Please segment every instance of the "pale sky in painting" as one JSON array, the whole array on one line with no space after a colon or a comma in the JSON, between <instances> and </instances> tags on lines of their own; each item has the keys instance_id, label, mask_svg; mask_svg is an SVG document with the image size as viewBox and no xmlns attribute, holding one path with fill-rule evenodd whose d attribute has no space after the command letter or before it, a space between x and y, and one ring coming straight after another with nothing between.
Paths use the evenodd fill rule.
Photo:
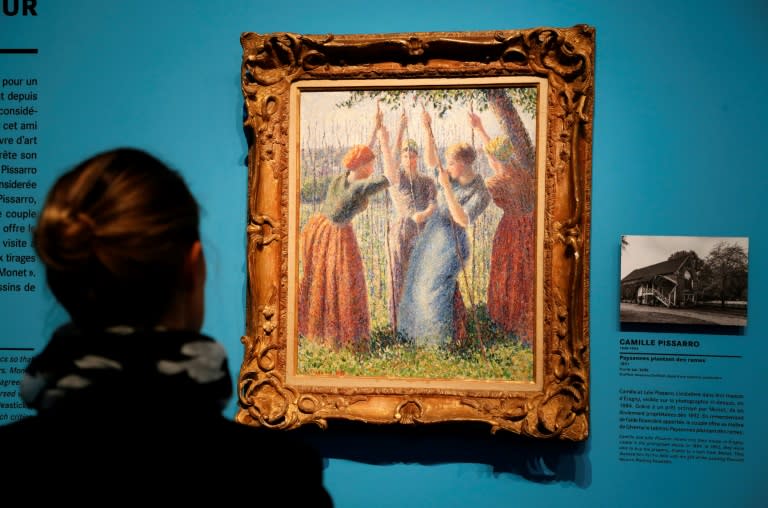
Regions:
<instances>
[{"instance_id":1,"label":"pale sky in painting","mask_svg":"<svg viewBox=\"0 0 768 508\"><path fill-rule=\"evenodd\" d=\"M748 238L742 237L710 237L688 236L641 236L625 235L628 245L621 251L621 278L623 278L633 270L664 261L674 252L684 250L694 250L701 259L705 259L713 248L720 242L725 242L729 244L736 244L742 246L748 255Z\"/></svg>"}]
</instances>

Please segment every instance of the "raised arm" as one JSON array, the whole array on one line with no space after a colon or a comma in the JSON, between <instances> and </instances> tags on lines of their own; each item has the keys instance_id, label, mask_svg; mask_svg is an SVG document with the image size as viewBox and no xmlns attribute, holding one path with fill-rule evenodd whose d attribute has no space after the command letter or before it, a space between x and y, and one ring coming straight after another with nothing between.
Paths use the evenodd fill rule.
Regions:
<instances>
[{"instance_id":1,"label":"raised arm","mask_svg":"<svg viewBox=\"0 0 768 508\"><path fill-rule=\"evenodd\" d=\"M397 186L399 183L399 177L398 164L394 156L393 150L391 149L389 137L389 133L386 127L382 124L378 129L378 138L383 160L384 174L393 186Z\"/></svg>"},{"instance_id":2,"label":"raised arm","mask_svg":"<svg viewBox=\"0 0 768 508\"><path fill-rule=\"evenodd\" d=\"M480 117L475 113L470 111L468 114L469 120L471 127L477 131L484 145L488 143L490 138L485 129L483 125Z\"/></svg>"},{"instance_id":3,"label":"raised arm","mask_svg":"<svg viewBox=\"0 0 768 508\"><path fill-rule=\"evenodd\" d=\"M382 126L383 118L383 113L380 108L377 101L377 107L375 115L374 127L367 146L373 150L373 148L377 139L377 134L379 130Z\"/></svg>"},{"instance_id":4,"label":"raised arm","mask_svg":"<svg viewBox=\"0 0 768 508\"><path fill-rule=\"evenodd\" d=\"M473 112L469 112L468 114L471 127L478 133L483 144L484 148L489 144L490 138L485 129L479 116ZM503 165L494 156L489 153L486 149L483 149L489 164L494 172L498 174L503 171Z\"/></svg>"},{"instance_id":5,"label":"raised arm","mask_svg":"<svg viewBox=\"0 0 768 508\"><path fill-rule=\"evenodd\" d=\"M433 168L437 167L442 170L440 167L439 158L431 125L431 117L424 107L422 105L422 121L426 132L427 140L426 146L424 149L424 157L425 163L428 168Z\"/></svg>"},{"instance_id":6,"label":"raised arm","mask_svg":"<svg viewBox=\"0 0 768 508\"><path fill-rule=\"evenodd\" d=\"M394 146L392 148L393 152L393 156L396 160L399 158L403 145L404 134L407 128L407 116L405 110L401 110L400 120Z\"/></svg>"}]
</instances>

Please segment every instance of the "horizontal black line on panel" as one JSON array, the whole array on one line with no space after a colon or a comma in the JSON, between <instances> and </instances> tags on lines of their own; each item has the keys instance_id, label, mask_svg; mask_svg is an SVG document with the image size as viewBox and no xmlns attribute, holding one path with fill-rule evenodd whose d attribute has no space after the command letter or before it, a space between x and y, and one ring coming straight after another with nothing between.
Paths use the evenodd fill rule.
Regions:
<instances>
[{"instance_id":1,"label":"horizontal black line on panel","mask_svg":"<svg viewBox=\"0 0 768 508\"><path fill-rule=\"evenodd\" d=\"M620 355L633 355L656 356L673 356L696 357L701 357L724 358L742 358L742 355L719 355L697 354L673 353L654 353L632 352L628 352L620 351Z\"/></svg>"},{"instance_id":2,"label":"horizontal black line on panel","mask_svg":"<svg viewBox=\"0 0 768 508\"><path fill-rule=\"evenodd\" d=\"M0 54L38 54L38 48L0 48Z\"/></svg>"}]
</instances>

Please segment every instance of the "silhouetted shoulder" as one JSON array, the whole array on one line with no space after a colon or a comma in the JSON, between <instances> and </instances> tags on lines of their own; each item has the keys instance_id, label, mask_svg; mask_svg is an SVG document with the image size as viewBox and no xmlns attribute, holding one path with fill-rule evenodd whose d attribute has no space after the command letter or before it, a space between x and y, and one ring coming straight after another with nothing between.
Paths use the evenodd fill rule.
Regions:
<instances>
[{"instance_id":1,"label":"silhouetted shoulder","mask_svg":"<svg viewBox=\"0 0 768 508\"><path fill-rule=\"evenodd\" d=\"M4 447L4 460L0 462L0 476L4 484L18 486L16 499L24 499L29 493L44 488L57 492L57 500L82 503L82 493L97 490L119 493L120 500L147 501L151 498L164 500L189 501L204 505L209 498L217 505L227 502L282 503L326 507L334 505L323 485L323 460L310 445L288 432L249 427L223 418L186 421L182 418L168 420L128 418L120 422L112 421L31 417L0 428L0 441ZM96 497L90 505L110 504L103 497Z\"/></svg>"}]
</instances>

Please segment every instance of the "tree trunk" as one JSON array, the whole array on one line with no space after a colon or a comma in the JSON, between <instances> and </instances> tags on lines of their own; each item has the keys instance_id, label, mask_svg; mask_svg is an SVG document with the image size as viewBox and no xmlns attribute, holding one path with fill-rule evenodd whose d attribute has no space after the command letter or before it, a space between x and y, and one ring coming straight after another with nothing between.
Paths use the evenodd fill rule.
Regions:
<instances>
[{"instance_id":1,"label":"tree trunk","mask_svg":"<svg viewBox=\"0 0 768 508\"><path fill-rule=\"evenodd\" d=\"M721 279L720 285L721 291L720 290L721 303L721 308L725 308L726 293L726 276L722 274Z\"/></svg>"},{"instance_id":2,"label":"tree trunk","mask_svg":"<svg viewBox=\"0 0 768 508\"><path fill-rule=\"evenodd\" d=\"M503 89L489 89L488 94L490 108L499 119L505 132L518 150L519 157L518 161L521 167L532 174L535 169L535 153L531 140L515 107L511 99Z\"/></svg>"}]
</instances>

